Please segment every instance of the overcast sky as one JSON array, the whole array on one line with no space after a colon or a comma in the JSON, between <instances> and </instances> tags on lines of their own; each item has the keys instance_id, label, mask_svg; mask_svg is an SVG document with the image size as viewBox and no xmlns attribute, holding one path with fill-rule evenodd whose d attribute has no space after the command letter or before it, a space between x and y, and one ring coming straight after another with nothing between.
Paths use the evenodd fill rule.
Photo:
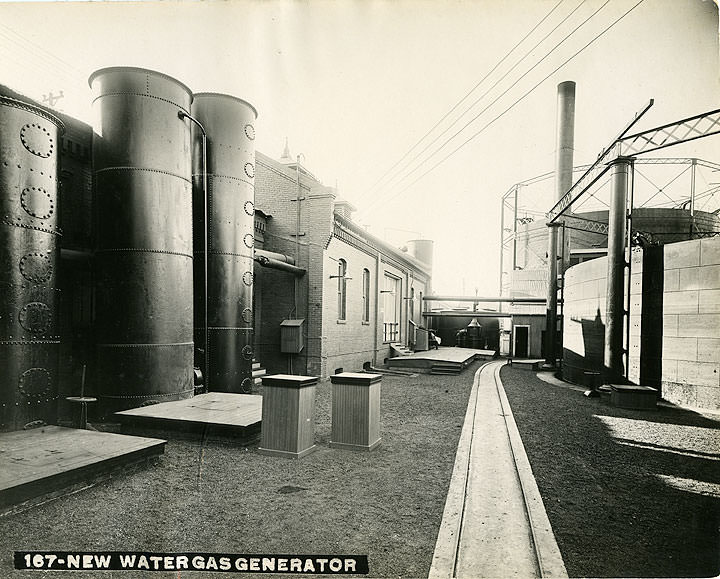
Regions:
<instances>
[{"instance_id":1,"label":"overcast sky","mask_svg":"<svg viewBox=\"0 0 720 579\"><path fill-rule=\"evenodd\" d=\"M553 169L556 86L563 80L577 81L576 163L589 163L650 97L657 103L637 128L648 128L720 107L720 80L717 5L709 0L556 0L273 1L229 0L182 2L0 2L0 82L37 99L64 91L56 107L90 121L88 75L105 66L140 66L170 74L197 92L227 92L251 102L259 111L257 149L279 159L287 136L292 155L303 154L302 163L327 185L338 186L340 194L358 207L356 219L396 245L419 236L436 240L435 285L437 292L498 294L500 198L514 183ZM491 73L430 138L432 139L477 99L473 109L406 168L405 164L423 149L428 139L395 167L405 154L487 74ZM697 156L720 163L720 137L711 137L658 154L664 156ZM493 71L493 67L544 18L538 28ZM449 139L476 115L480 115L456 137ZM604 34L576 56L583 47L610 26Z\"/></svg>"}]
</instances>

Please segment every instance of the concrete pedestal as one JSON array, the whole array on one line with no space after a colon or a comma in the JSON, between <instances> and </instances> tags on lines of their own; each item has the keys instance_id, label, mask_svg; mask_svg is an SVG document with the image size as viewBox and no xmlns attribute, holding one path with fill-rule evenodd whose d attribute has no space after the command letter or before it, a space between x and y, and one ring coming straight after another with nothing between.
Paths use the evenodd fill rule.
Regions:
<instances>
[{"instance_id":1,"label":"concrete pedestal","mask_svg":"<svg viewBox=\"0 0 720 579\"><path fill-rule=\"evenodd\" d=\"M381 375L377 374L345 372L331 376L332 390L332 429L330 447L342 449L369 451L377 447L381 442L380 433L380 415Z\"/></svg>"},{"instance_id":2,"label":"concrete pedestal","mask_svg":"<svg viewBox=\"0 0 720 579\"><path fill-rule=\"evenodd\" d=\"M267 455L300 458L317 449L314 443L314 429L316 385L319 380L315 377L278 374L262 377L263 393L261 434L261 442L258 452Z\"/></svg>"},{"instance_id":3,"label":"concrete pedestal","mask_svg":"<svg viewBox=\"0 0 720 579\"><path fill-rule=\"evenodd\" d=\"M629 409L635 409L639 410L648 409L655 409L658 395L658 390L654 388L646 386L630 385L621 385L613 384L611 387L611 402L614 406Z\"/></svg>"}]
</instances>

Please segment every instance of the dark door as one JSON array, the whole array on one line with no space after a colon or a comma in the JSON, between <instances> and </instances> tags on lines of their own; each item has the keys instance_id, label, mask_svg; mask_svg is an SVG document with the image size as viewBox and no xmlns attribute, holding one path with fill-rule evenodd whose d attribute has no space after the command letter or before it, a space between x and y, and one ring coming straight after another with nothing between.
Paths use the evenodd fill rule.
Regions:
<instances>
[{"instance_id":1,"label":"dark door","mask_svg":"<svg viewBox=\"0 0 720 579\"><path fill-rule=\"evenodd\" d=\"M528 358L529 327L514 327L515 337L515 341L514 356L520 358Z\"/></svg>"}]
</instances>

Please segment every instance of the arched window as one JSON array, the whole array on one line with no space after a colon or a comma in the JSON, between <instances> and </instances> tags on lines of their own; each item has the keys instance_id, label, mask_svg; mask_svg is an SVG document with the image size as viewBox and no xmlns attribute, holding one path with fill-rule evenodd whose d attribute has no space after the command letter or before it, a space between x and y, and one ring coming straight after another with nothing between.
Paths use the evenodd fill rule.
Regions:
<instances>
[{"instance_id":1,"label":"arched window","mask_svg":"<svg viewBox=\"0 0 720 579\"><path fill-rule=\"evenodd\" d=\"M347 264L345 260L341 259L338 262L338 273L337 277L338 283L338 319L342 320L346 320L346 280Z\"/></svg>"},{"instance_id":2,"label":"arched window","mask_svg":"<svg viewBox=\"0 0 720 579\"><path fill-rule=\"evenodd\" d=\"M370 322L370 273L368 269L363 269L362 286L362 301L363 299L362 308L362 322Z\"/></svg>"}]
</instances>

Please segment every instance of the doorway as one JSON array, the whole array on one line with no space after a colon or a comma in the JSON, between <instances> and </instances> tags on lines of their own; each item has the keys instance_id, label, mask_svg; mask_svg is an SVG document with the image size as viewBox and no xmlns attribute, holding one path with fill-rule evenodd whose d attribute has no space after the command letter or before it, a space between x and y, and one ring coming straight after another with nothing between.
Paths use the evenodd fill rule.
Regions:
<instances>
[{"instance_id":1,"label":"doorway","mask_svg":"<svg viewBox=\"0 0 720 579\"><path fill-rule=\"evenodd\" d=\"M527 358L529 355L529 326L514 326L514 341L513 356L519 358Z\"/></svg>"}]
</instances>

